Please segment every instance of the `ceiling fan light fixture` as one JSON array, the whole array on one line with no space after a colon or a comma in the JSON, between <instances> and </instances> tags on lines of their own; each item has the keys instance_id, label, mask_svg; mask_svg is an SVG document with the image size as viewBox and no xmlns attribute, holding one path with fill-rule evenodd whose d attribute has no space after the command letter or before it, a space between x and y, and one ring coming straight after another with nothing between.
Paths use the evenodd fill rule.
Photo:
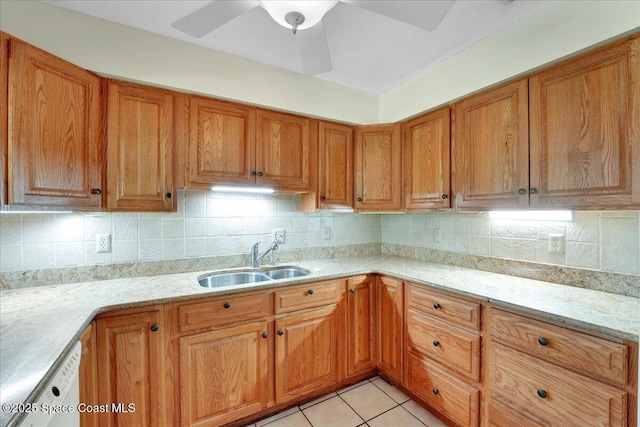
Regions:
<instances>
[{"instance_id":1,"label":"ceiling fan light fixture","mask_svg":"<svg viewBox=\"0 0 640 427\"><path fill-rule=\"evenodd\" d=\"M288 29L295 30L303 30L311 27L320 22L324 15L336 5L339 1L317 1L313 0L301 1L291 1L267 0L258 2L278 24ZM292 12L296 12L302 16L302 21L296 26L290 23L286 17Z\"/></svg>"}]
</instances>

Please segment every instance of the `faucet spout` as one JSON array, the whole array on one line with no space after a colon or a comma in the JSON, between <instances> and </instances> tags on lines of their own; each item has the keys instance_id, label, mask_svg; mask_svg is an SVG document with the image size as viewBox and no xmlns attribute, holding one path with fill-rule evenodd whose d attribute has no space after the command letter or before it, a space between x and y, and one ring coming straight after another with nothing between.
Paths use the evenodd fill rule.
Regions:
<instances>
[{"instance_id":1,"label":"faucet spout","mask_svg":"<svg viewBox=\"0 0 640 427\"><path fill-rule=\"evenodd\" d=\"M259 254L259 242L254 244L252 248L251 257L252 268L257 268L260 262L269 252L278 250L278 245L273 241L270 247L261 254Z\"/></svg>"}]
</instances>

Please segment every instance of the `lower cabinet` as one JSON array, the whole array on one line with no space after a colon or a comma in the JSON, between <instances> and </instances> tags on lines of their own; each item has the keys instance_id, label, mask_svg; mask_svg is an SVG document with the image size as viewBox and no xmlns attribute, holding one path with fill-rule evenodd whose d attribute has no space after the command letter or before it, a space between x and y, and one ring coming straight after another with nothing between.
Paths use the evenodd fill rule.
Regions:
<instances>
[{"instance_id":1,"label":"lower cabinet","mask_svg":"<svg viewBox=\"0 0 640 427\"><path fill-rule=\"evenodd\" d=\"M376 369L376 337L375 330L376 308L376 284L374 275L363 275L347 279L346 308L346 331L347 349L347 375L352 376Z\"/></svg>"},{"instance_id":2,"label":"lower cabinet","mask_svg":"<svg viewBox=\"0 0 640 427\"><path fill-rule=\"evenodd\" d=\"M170 415L172 411L172 394L167 386L167 377L171 371L166 369L164 339L163 306L149 306L141 310L127 310L111 313L106 317L99 317L96 321L97 345L97 366L98 400L101 405L108 405L108 412L100 413L98 426L105 427L171 426Z\"/></svg>"},{"instance_id":3,"label":"lower cabinet","mask_svg":"<svg viewBox=\"0 0 640 427\"><path fill-rule=\"evenodd\" d=\"M377 328L378 350L378 367L383 374L396 383L403 384L404 331L404 302L403 295L404 283L399 280L379 275L377 279Z\"/></svg>"},{"instance_id":4,"label":"lower cabinet","mask_svg":"<svg viewBox=\"0 0 640 427\"><path fill-rule=\"evenodd\" d=\"M263 321L225 328L220 330L182 337L179 342L180 399L183 417L181 426L218 426L258 412L266 407L268 395L268 340L267 322Z\"/></svg>"},{"instance_id":5,"label":"lower cabinet","mask_svg":"<svg viewBox=\"0 0 640 427\"><path fill-rule=\"evenodd\" d=\"M89 406L98 405L97 372L96 326L96 322L91 322L80 337L81 347L81 356L79 370L80 381L79 402ZM84 411L80 413L80 427L91 427L98 426L98 413L93 411Z\"/></svg>"},{"instance_id":6,"label":"lower cabinet","mask_svg":"<svg viewBox=\"0 0 640 427\"><path fill-rule=\"evenodd\" d=\"M290 315L276 321L276 382L276 400L278 404L297 399L321 389L328 388L339 381L339 359L340 355L338 345L339 327L337 305L327 306L296 314Z\"/></svg>"}]
</instances>

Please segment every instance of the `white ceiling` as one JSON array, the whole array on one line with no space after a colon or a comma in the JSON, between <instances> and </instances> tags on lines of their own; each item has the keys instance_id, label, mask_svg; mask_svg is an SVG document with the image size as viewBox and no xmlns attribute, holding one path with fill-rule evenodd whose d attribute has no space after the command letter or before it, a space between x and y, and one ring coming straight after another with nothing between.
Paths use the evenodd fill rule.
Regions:
<instances>
[{"instance_id":1,"label":"white ceiling","mask_svg":"<svg viewBox=\"0 0 640 427\"><path fill-rule=\"evenodd\" d=\"M314 77L327 81L377 94L383 93L489 35L535 12L553 0L516 0L507 6L501 0L457 0L436 30L427 32L372 12L341 2L328 12L323 21L333 67L331 71ZM257 61L302 74L302 67L296 39L290 31L274 22L263 8L257 7L198 40L172 28L170 24L210 2L193 0L138 0L134 1L112 0L41 0L41 1L78 12ZM406 1L396 0L397 7L401 8Z\"/></svg>"}]
</instances>

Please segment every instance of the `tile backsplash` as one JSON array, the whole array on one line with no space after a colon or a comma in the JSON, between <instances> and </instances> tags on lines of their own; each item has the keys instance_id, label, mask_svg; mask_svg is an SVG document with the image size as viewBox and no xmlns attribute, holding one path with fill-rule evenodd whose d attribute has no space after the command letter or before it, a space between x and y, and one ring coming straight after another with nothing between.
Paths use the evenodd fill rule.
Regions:
<instances>
[{"instance_id":1,"label":"tile backsplash","mask_svg":"<svg viewBox=\"0 0 640 427\"><path fill-rule=\"evenodd\" d=\"M132 262L248 254L252 245L260 241L263 249L270 242L272 228L285 228L287 241L283 251L374 243L391 244L468 254L638 275L640 271L640 211L574 212L574 220L570 222L515 222L491 220L486 213L467 213L453 212L406 214L300 213L300 196L221 195L203 191L178 191L178 213L127 213L73 214L33 213L0 215L0 272ZM548 254L548 234L562 234L566 236L565 254ZM112 234L112 253L96 253L96 234ZM440 229L441 242L434 240L434 229Z\"/></svg>"},{"instance_id":2,"label":"tile backsplash","mask_svg":"<svg viewBox=\"0 0 640 427\"><path fill-rule=\"evenodd\" d=\"M351 213L300 213L300 196L224 195L202 191L178 191L178 211L173 213L140 213L60 214L46 213L0 214L0 271L12 271L142 261L248 254L253 244L260 241L263 249L271 242L271 229L285 228L287 241L280 249L286 250L353 245L380 242L380 215L358 215ZM96 234L112 234L112 253L96 253Z\"/></svg>"},{"instance_id":3,"label":"tile backsplash","mask_svg":"<svg viewBox=\"0 0 640 427\"><path fill-rule=\"evenodd\" d=\"M582 211L573 213L573 221L562 222L548 221L510 221L490 219L487 213L454 212L395 215L382 215L381 243L401 245L467 254L606 271L636 275L640 274L640 211ZM565 235L566 245L564 254L548 253L548 237L551 233ZM435 240L436 229L440 230L441 242Z\"/></svg>"}]
</instances>

